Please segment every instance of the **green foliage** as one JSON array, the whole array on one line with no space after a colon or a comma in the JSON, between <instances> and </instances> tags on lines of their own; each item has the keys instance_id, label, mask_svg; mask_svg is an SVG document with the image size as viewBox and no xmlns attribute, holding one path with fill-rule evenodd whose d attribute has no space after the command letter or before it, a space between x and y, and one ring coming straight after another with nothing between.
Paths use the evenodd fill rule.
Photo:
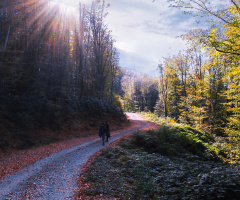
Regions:
<instances>
[{"instance_id":1,"label":"green foliage","mask_svg":"<svg viewBox=\"0 0 240 200\"><path fill-rule=\"evenodd\" d=\"M173 119L167 118L168 119L163 118L159 118L155 115L151 113L140 113L144 118L148 120L159 124L165 127L169 127L174 129L173 133L177 133L180 141L182 141L182 144L186 143L185 147L189 145L194 152L195 150L191 147L196 145L195 144L199 145L204 146L206 155L211 157L219 159L227 163L234 164L240 164L240 151L239 153L240 145L240 139L238 133L232 134L231 135L217 136L207 132L200 131L188 125L181 124L175 123ZM144 141L141 142L144 143Z\"/></svg>"},{"instance_id":2,"label":"green foliage","mask_svg":"<svg viewBox=\"0 0 240 200\"><path fill-rule=\"evenodd\" d=\"M58 140L58 136L57 131L62 129L69 128L66 124L70 124L77 120L79 124L83 122L90 123L90 119L97 123L94 126L106 116L110 116L114 119L118 119L119 123L123 123L127 122L126 117L122 110L114 106L103 100L95 98L82 99L77 105L72 104L64 98L59 98L57 104L54 100L49 100L44 96L36 98L32 103L32 99L24 98L24 102L21 96L16 99L9 99L8 104L13 106L12 108L3 112L4 126L0 127L0 129L11 129L11 132L6 130L5 138L2 145L0 143L0 148L5 149L11 147L17 149L29 148L36 145L41 145L48 144L57 140ZM36 137L35 131L49 128L54 133L50 135L43 135ZM6 146L7 142L10 144Z\"/></svg>"},{"instance_id":3,"label":"green foliage","mask_svg":"<svg viewBox=\"0 0 240 200\"><path fill-rule=\"evenodd\" d=\"M218 157L217 151L214 151L215 147L211 145L215 142L214 138L209 135L196 130L188 126L164 126L157 130L144 132L138 132L133 134L131 143L137 146L142 148L146 151L150 153L159 153L163 155L184 157L187 154L197 155L205 159L214 159Z\"/></svg>"},{"instance_id":4,"label":"green foliage","mask_svg":"<svg viewBox=\"0 0 240 200\"><path fill-rule=\"evenodd\" d=\"M161 104L157 107L164 109L164 116L162 111L156 110L156 113L163 117L171 117L180 122L188 124L200 130L209 132L214 135L222 136L227 135L229 136L239 134L240 125L239 106L240 89L239 84L240 78L239 58L240 54L239 49L240 42L239 38L240 16L239 1L233 0L224 5L215 7L211 7L212 2L208 0L204 1L197 0L195 1L187 1L177 0L171 2L173 7L183 8L201 15L209 15L213 16L212 20L207 30L192 30L182 38L188 42L188 50L175 56L165 58L160 75L160 80L167 80L167 82L161 81L159 88L160 94L164 90L167 95L163 96L165 94L160 95L160 99ZM167 99L167 103L161 99ZM168 85L164 89L163 85Z\"/></svg>"},{"instance_id":5,"label":"green foliage","mask_svg":"<svg viewBox=\"0 0 240 200\"><path fill-rule=\"evenodd\" d=\"M151 121L162 125L166 125L167 126L172 124L177 125L177 123L175 123L175 120L171 118L168 117L166 118L160 116L160 117L156 114L154 114L150 112L146 113L147 112L142 112L140 113L143 118L149 121Z\"/></svg>"},{"instance_id":6,"label":"green foliage","mask_svg":"<svg viewBox=\"0 0 240 200\"><path fill-rule=\"evenodd\" d=\"M180 109L180 122L189 124L197 128L215 135L232 137L239 136L240 122L239 102L240 94L239 80L240 75L239 60L240 53L239 51L240 39L239 41L240 16L239 1L232 0L223 5L220 1L218 6L214 8L209 0L203 1L198 0L194 1L187 1L177 0L171 2L174 7L184 8L192 13L196 12L197 15L210 15L213 17L207 30L200 29L191 31L183 37L189 43L189 49L178 63L179 56L173 56L170 64L163 66L166 68L173 67L181 80L186 80L180 83L185 89L186 93L181 93L180 101L176 102ZM184 63L191 70L185 70L185 79L181 70ZM168 110L170 109L176 98L170 99ZM172 77L169 85L175 81ZM170 87L170 93L173 90Z\"/></svg>"}]
</instances>

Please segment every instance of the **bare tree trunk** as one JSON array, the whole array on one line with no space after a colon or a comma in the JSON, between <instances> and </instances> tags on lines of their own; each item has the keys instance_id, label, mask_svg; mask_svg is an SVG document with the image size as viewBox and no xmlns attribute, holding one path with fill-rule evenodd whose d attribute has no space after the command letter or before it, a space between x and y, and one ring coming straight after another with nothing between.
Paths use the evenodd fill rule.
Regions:
<instances>
[{"instance_id":1,"label":"bare tree trunk","mask_svg":"<svg viewBox=\"0 0 240 200\"><path fill-rule=\"evenodd\" d=\"M85 6L82 7L81 1L79 4L79 9L80 15L79 13L80 29L80 72L82 76L81 83L81 96L83 95L84 97L85 93L85 86L86 80L85 59L84 50L85 52L84 35L84 26L85 10Z\"/></svg>"}]
</instances>

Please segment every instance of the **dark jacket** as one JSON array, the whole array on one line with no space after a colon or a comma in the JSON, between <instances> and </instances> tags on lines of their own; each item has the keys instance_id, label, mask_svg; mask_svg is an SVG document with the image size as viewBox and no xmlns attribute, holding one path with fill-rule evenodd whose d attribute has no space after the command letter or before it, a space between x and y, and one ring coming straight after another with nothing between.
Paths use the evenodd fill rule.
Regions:
<instances>
[{"instance_id":1,"label":"dark jacket","mask_svg":"<svg viewBox=\"0 0 240 200\"><path fill-rule=\"evenodd\" d=\"M107 131L105 126L103 125L101 125L99 129L99 132L101 132L101 134L108 132Z\"/></svg>"},{"instance_id":2,"label":"dark jacket","mask_svg":"<svg viewBox=\"0 0 240 200\"><path fill-rule=\"evenodd\" d=\"M105 124L106 129L106 133L109 133L109 125L107 124Z\"/></svg>"}]
</instances>

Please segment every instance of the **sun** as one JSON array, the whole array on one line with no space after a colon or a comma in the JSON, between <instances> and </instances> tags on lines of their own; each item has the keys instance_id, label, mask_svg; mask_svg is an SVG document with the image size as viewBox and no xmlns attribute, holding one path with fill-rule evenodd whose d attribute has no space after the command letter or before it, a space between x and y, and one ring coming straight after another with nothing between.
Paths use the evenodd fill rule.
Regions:
<instances>
[{"instance_id":1,"label":"sun","mask_svg":"<svg viewBox=\"0 0 240 200\"><path fill-rule=\"evenodd\" d=\"M61 3L67 6L77 6L79 4L79 0L54 0L54 2L59 3Z\"/></svg>"},{"instance_id":2,"label":"sun","mask_svg":"<svg viewBox=\"0 0 240 200\"><path fill-rule=\"evenodd\" d=\"M70 6L74 7L78 6L80 2L83 4L91 4L92 2L92 0L53 0L56 2L64 4L66 6Z\"/></svg>"},{"instance_id":3,"label":"sun","mask_svg":"<svg viewBox=\"0 0 240 200\"><path fill-rule=\"evenodd\" d=\"M53 0L52 3L59 6L61 9L61 10L65 10L67 12L74 12L72 11L76 12L78 6L77 1L73 0L68 0L70 1L64 0Z\"/></svg>"},{"instance_id":4,"label":"sun","mask_svg":"<svg viewBox=\"0 0 240 200\"><path fill-rule=\"evenodd\" d=\"M57 4L62 8L60 9L65 11L64 12L68 13L66 14L71 14L76 13L79 8L79 4L81 1L81 4L85 4L86 6L90 6L93 0L53 0L51 1L55 4Z\"/></svg>"}]
</instances>

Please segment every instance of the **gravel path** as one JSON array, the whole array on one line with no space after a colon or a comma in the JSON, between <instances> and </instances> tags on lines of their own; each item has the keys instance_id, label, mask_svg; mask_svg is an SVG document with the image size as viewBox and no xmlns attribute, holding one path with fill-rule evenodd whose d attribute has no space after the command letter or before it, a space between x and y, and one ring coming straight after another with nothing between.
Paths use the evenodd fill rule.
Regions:
<instances>
[{"instance_id":1,"label":"gravel path","mask_svg":"<svg viewBox=\"0 0 240 200\"><path fill-rule=\"evenodd\" d=\"M92 140L68 149L63 150L37 162L33 165L29 166L25 168L5 179L0 182L0 200L13 199L49 199L53 200L70 199L74 199L73 197L77 189L76 183L78 176L82 170L81 166L85 164L91 155L92 155L103 148L101 141L99 138ZM129 117L133 120L137 121L138 127L128 129L128 130L120 132L113 134L109 142L105 145L107 145L123 136L133 132L139 129L146 128L149 124L143 121L137 114L128 113Z\"/></svg>"}]
</instances>

